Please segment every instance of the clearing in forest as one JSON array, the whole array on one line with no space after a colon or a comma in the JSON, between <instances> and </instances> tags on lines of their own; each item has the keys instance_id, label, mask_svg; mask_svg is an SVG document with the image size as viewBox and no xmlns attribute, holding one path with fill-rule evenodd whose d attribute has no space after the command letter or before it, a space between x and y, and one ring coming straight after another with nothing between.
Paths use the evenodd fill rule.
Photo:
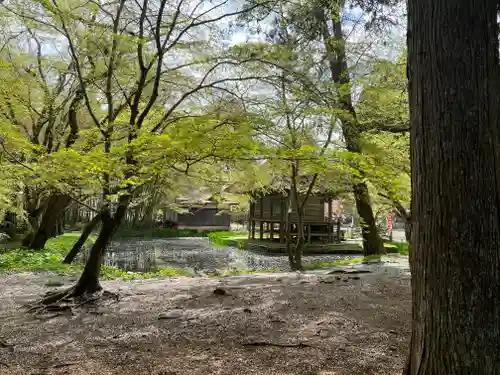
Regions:
<instances>
[{"instance_id":1,"label":"clearing in forest","mask_svg":"<svg viewBox=\"0 0 500 375\"><path fill-rule=\"evenodd\" d=\"M236 375L256 374L263 375L323 375L400 374L405 358L411 323L411 301L407 258L400 257L377 264L340 267L334 270L303 273L287 273L220 278L183 278L103 282L104 287L119 294L119 301L110 300L96 306L88 305L72 310L51 312L40 316L27 315L20 307L35 300L50 288L44 285L55 277L48 274L25 274L0 276L0 374L19 374L126 375L202 375L213 374ZM70 278L62 278L64 283L72 285Z\"/></svg>"}]
</instances>

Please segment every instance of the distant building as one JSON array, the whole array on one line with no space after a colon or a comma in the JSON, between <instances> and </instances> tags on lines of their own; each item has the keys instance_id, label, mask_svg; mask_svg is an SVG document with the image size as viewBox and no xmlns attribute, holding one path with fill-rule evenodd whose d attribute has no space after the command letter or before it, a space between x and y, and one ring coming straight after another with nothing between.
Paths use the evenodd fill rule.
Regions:
<instances>
[{"instance_id":1,"label":"distant building","mask_svg":"<svg viewBox=\"0 0 500 375\"><path fill-rule=\"evenodd\" d=\"M176 208L175 212L169 211L167 214L170 220L176 223L177 229L190 229L200 231L230 230L231 226L231 218L230 211L232 206L239 204L222 198L216 199L211 192L204 192L201 188L200 190L187 196L178 197L175 204Z\"/></svg>"},{"instance_id":2,"label":"distant building","mask_svg":"<svg viewBox=\"0 0 500 375\"><path fill-rule=\"evenodd\" d=\"M249 238L276 240L284 244L287 238L292 238L298 234L298 218L295 202L288 199L288 191L280 192L276 191L272 192L261 191L253 194L250 204L249 223ZM305 205L303 218L304 232L308 242L319 241L325 243L339 242L343 236L340 229L343 209L341 201L326 193L316 193L309 196Z\"/></svg>"}]
</instances>

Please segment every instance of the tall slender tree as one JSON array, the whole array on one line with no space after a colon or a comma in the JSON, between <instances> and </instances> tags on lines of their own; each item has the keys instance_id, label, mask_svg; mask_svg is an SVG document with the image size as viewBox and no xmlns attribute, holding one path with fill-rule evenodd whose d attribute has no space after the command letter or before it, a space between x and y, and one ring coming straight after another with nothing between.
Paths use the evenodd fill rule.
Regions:
<instances>
[{"instance_id":1,"label":"tall slender tree","mask_svg":"<svg viewBox=\"0 0 500 375\"><path fill-rule=\"evenodd\" d=\"M437 375L500 374L500 318L500 180L499 91L500 77L498 11L498 1L457 0L453 2L429 0L408 0L408 48L411 138L412 184L412 209L413 223L411 263L412 278L413 320L410 350L405 375Z\"/></svg>"},{"instance_id":2,"label":"tall slender tree","mask_svg":"<svg viewBox=\"0 0 500 375\"><path fill-rule=\"evenodd\" d=\"M353 47L348 36L357 28L364 18L366 27L371 30L380 29L387 19L387 6L397 2L393 0L381 1L372 0L360 1L334 0L336 1L317 1L279 2L260 9L251 21L259 20L266 17L280 19L273 31L275 36L284 27L293 31L297 52L307 57L309 65L291 61L284 62L276 59L274 55L263 56L267 61L284 69L289 77L293 77L304 90L304 95L328 112L335 114L339 121L346 150L353 154L352 167L358 171L356 178L352 178L351 185L357 210L362 222L363 247L365 255L380 254L383 250L382 242L378 233L366 175L355 161L363 154L362 143L362 134L366 129L359 120L356 105L354 87L361 69L357 62L369 59L370 43L361 43L349 57L348 47ZM356 7L361 7L363 16L353 22L350 18L349 10ZM261 31L260 23L254 28ZM313 66L307 70L303 66Z\"/></svg>"}]
</instances>

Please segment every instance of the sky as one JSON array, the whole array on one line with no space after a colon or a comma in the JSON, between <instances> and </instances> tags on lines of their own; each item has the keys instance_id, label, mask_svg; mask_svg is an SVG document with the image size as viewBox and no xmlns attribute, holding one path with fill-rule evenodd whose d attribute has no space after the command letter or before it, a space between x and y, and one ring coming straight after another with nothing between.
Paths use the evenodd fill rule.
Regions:
<instances>
[{"instance_id":1,"label":"sky","mask_svg":"<svg viewBox=\"0 0 500 375\"><path fill-rule=\"evenodd\" d=\"M349 35L348 41L353 44L360 42L372 44L373 53L379 56L394 59L401 50L401 45L405 44L405 24L398 27L391 27L383 38L366 33L363 26L365 19L363 12L359 7L351 9L346 9L343 16L344 20L344 32ZM250 42L255 42L262 41L263 35L252 35L246 31L241 27L232 27L233 32L227 35L227 40L221 40L231 45L235 45ZM43 54L48 55L55 55L60 51L66 49L66 44L64 38L56 38L51 42L43 43ZM236 10L236 6L241 5L240 1L228 2L226 6L210 12L210 17L215 17L231 11ZM206 11L218 3L218 1L204 3L198 10L197 13ZM234 22L234 18L226 18L218 22L220 27L227 27L230 21ZM203 36L209 40L211 35L200 30L197 37ZM185 12L189 13L189 9L200 0L195 0L195 3L190 3L186 0L187 7ZM404 12L404 5L402 8L391 13L400 13ZM260 26L266 28L265 20ZM175 3L170 6L174 7ZM404 17L399 18L404 20ZM267 27L270 27L269 22Z\"/></svg>"},{"instance_id":2,"label":"sky","mask_svg":"<svg viewBox=\"0 0 500 375\"><path fill-rule=\"evenodd\" d=\"M359 45L368 45L367 49L362 51L372 56L383 57L393 59L400 53L402 44L404 41L404 27L391 27L388 32L382 37L368 33L364 29L365 18L363 12L360 8L346 9L343 16L344 20L343 25L344 33L348 34L348 53L350 46L358 49L349 54L351 58L351 65L354 65L359 54ZM214 46L220 45L221 40L224 44L235 45L250 42L257 42L263 40L263 35L255 34L251 34L242 27L234 27L232 33L224 34L227 39L212 39L218 35L218 33L212 33L207 29L198 29L196 35L191 36L198 39L201 37ZM57 37L43 44L43 54L48 55L55 55L62 51L67 50L67 44L63 37ZM242 4L238 1L226 3L229 5L217 9L209 14L210 18L217 17L229 12L235 11L237 6ZM197 10L197 14L202 13L219 4L219 0L204 2ZM227 17L218 22L217 26L223 28L228 28L230 20L234 22L234 17ZM186 8L183 13L189 14L194 5L201 0L194 0L193 4L186 0ZM181 52L175 52L181 54L173 56L172 63L182 62L184 58ZM271 23L261 22L261 27L266 28L271 27ZM195 76L201 77L204 73L194 71L190 72ZM234 74L229 71L221 74ZM396 12L401 12L405 9L400 9ZM175 3L169 6L175 7ZM355 91L353 96L356 97Z\"/></svg>"}]
</instances>

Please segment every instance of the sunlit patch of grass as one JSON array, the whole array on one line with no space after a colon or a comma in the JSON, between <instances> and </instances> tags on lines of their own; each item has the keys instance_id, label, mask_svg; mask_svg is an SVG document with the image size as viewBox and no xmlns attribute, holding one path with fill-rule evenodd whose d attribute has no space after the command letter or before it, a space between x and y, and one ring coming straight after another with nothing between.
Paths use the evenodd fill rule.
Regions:
<instances>
[{"instance_id":1,"label":"sunlit patch of grass","mask_svg":"<svg viewBox=\"0 0 500 375\"><path fill-rule=\"evenodd\" d=\"M50 271L62 274L80 272L84 267L79 264L73 264L69 265L60 263L72 247L79 237L80 233L68 233L47 241L45 248L41 250L32 250L21 248L8 251L0 254L0 272L27 272ZM87 241L86 246L90 245L96 238L91 236Z\"/></svg>"},{"instance_id":2,"label":"sunlit patch of grass","mask_svg":"<svg viewBox=\"0 0 500 375\"><path fill-rule=\"evenodd\" d=\"M107 266L103 266L101 272L102 278L106 280L114 279L133 280L147 279L158 278L181 277L194 277L195 275L194 270L186 268L178 268L172 267L158 270L158 271L140 273L138 272L128 272L120 269L116 267Z\"/></svg>"},{"instance_id":3,"label":"sunlit patch of grass","mask_svg":"<svg viewBox=\"0 0 500 375\"><path fill-rule=\"evenodd\" d=\"M337 260L329 261L320 261L316 262L308 263L304 265L304 269L311 270L327 268L351 264L355 264L360 263L367 260L372 257L358 257L356 258L346 258Z\"/></svg>"},{"instance_id":4,"label":"sunlit patch of grass","mask_svg":"<svg viewBox=\"0 0 500 375\"><path fill-rule=\"evenodd\" d=\"M384 244L385 248L396 248L398 251L399 255L409 255L409 243L407 242L390 242Z\"/></svg>"},{"instance_id":5,"label":"sunlit patch of grass","mask_svg":"<svg viewBox=\"0 0 500 375\"><path fill-rule=\"evenodd\" d=\"M245 247L245 239L247 238L247 234L244 232L236 232L223 231L219 232L213 232L208 234L209 241L214 244L222 246L233 246L242 249Z\"/></svg>"}]
</instances>

